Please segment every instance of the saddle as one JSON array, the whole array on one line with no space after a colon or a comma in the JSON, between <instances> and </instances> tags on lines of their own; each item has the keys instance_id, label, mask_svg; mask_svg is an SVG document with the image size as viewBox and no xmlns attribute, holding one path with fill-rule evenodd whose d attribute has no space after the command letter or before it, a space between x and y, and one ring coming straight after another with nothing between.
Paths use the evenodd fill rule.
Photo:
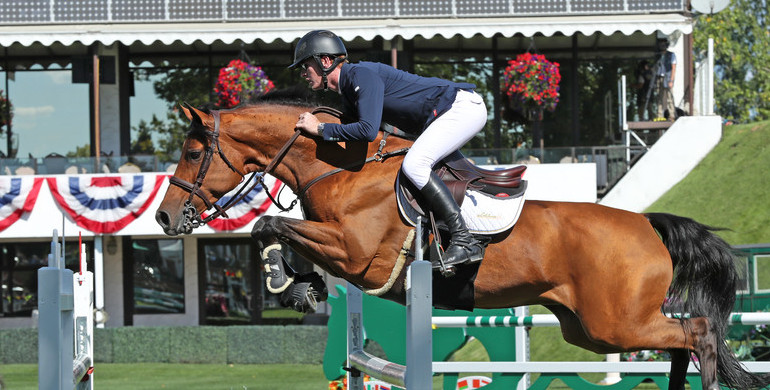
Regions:
<instances>
[{"instance_id":1,"label":"saddle","mask_svg":"<svg viewBox=\"0 0 770 390\"><path fill-rule=\"evenodd\" d=\"M493 197L502 198L521 196L526 189L526 185L522 178L527 167L523 165L501 170L489 170L479 167L457 152L447 157L434 167L434 171L442 180L450 191L458 205L462 206L467 188ZM401 171L399 175L399 189L404 195L408 203L422 215L426 215L425 209L421 206L424 202L416 187Z\"/></svg>"}]
</instances>

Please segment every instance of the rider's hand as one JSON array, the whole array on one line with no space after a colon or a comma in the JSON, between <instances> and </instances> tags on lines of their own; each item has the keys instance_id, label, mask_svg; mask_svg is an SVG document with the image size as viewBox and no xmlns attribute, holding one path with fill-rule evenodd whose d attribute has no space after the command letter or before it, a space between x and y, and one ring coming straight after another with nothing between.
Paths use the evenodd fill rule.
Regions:
<instances>
[{"instance_id":1,"label":"rider's hand","mask_svg":"<svg viewBox=\"0 0 770 390\"><path fill-rule=\"evenodd\" d=\"M295 127L301 130L305 133L312 136L319 136L318 131L318 126L320 122L318 118L314 115L309 112L305 112L300 115Z\"/></svg>"}]
</instances>

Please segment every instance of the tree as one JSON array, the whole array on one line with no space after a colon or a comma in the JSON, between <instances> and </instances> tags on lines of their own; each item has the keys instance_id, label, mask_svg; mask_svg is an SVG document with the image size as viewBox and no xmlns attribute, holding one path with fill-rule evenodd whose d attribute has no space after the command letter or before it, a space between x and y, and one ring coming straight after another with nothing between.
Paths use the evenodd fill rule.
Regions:
<instances>
[{"instance_id":1,"label":"tree","mask_svg":"<svg viewBox=\"0 0 770 390\"><path fill-rule=\"evenodd\" d=\"M184 141L188 123L181 119L178 104L185 102L195 106L203 106L209 104L212 93L211 82L209 76L208 68L176 68L172 69L156 68L154 69L139 69L135 71L135 77L139 80L149 80L151 76L159 74L164 76L153 82L153 88L157 96L168 103L168 111L165 122L154 115L149 122L141 120L138 126L131 128L135 135L131 139L130 154L155 154L163 162L177 161ZM151 134L158 134L157 146L153 142Z\"/></svg>"},{"instance_id":2,"label":"tree","mask_svg":"<svg viewBox=\"0 0 770 390\"><path fill-rule=\"evenodd\" d=\"M435 56L432 60L425 63L416 64L414 73L428 77L437 77L462 83L471 83L476 85L476 90L484 99L490 113L490 118L484 128L477 137L475 137L468 142L465 148L494 148L494 133L493 122L491 119L491 109L494 97L493 90L491 87L493 75L491 62L487 62L483 60L477 62L473 57L464 62L447 62L439 56ZM508 143L504 133L503 147L506 147Z\"/></svg>"},{"instance_id":3,"label":"tree","mask_svg":"<svg viewBox=\"0 0 770 390\"><path fill-rule=\"evenodd\" d=\"M167 112L166 121L160 119L154 114L149 123L143 120L139 124L134 130L138 133L137 137L131 142L131 154L155 154L161 162L173 162L179 159L181 150L185 139L188 122L181 119L178 113L174 111ZM153 143L150 135L154 133L159 135L157 148Z\"/></svg>"},{"instance_id":4,"label":"tree","mask_svg":"<svg viewBox=\"0 0 770 390\"><path fill-rule=\"evenodd\" d=\"M170 69L158 68L137 70L135 78L142 80L147 80L153 75L160 74L164 76L153 82L153 88L158 97L166 101L169 106L169 110L175 110L179 103L186 102L194 106L200 106L208 103L214 99L213 92L213 86L214 80L210 74L208 67L190 67L188 68L174 68Z\"/></svg>"},{"instance_id":5,"label":"tree","mask_svg":"<svg viewBox=\"0 0 770 390\"><path fill-rule=\"evenodd\" d=\"M148 80L155 75L163 75L153 82L153 89L156 95L168 104L168 112L164 121L154 115L150 121L141 121L138 126L131 129L134 134L131 143L131 154L156 154L161 161L166 162L178 160L189 124L188 120L182 115L178 104L185 103L198 107L207 106L213 108L217 98L214 92L214 84L219 68L197 67L186 67L180 65L176 68L165 68L139 69L135 70L135 79L140 80ZM268 70L277 85L291 85L287 82L291 80L296 76L284 66ZM150 134L157 134L156 142L154 144Z\"/></svg>"},{"instance_id":6,"label":"tree","mask_svg":"<svg viewBox=\"0 0 770 390\"><path fill-rule=\"evenodd\" d=\"M130 155L147 154L155 154L155 148L152 140L151 133L158 130L163 127L162 125L154 114L151 121L152 126L142 119L135 130L138 134L131 142L129 153Z\"/></svg>"},{"instance_id":7,"label":"tree","mask_svg":"<svg viewBox=\"0 0 770 390\"><path fill-rule=\"evenodd\" d=\"M74 158L77 157L91 157L90 146L90 144L86 144L80 147L76 147L76 151L71 151L66 153L66 157Z\"/></svg>"},{"instance_id":8,"label":"tree","mask_svg":"<svg viewBox=\"0 0 770 390\"><path fill-rule=\"evenodd\" d=\"M705 56L709 37L714 39L715 61L715 91L716 113L727 119L739 122L750 122L770 119L770 32L768 0L732 0L730 7L713 15L701 15L697 18L694 29L694 50L696 55Z\"/></svg>"}]
</instances>

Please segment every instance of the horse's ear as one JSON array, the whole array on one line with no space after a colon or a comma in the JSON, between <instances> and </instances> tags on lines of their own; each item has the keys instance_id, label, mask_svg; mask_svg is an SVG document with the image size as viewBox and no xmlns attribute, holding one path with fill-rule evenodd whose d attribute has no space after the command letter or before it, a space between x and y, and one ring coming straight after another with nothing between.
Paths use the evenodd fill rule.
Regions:
<instances>
[{"instance_id":1,"label":"horse's ear","mask_svg":"<svg viewBox=\"0 0 770 390\"><path fill-rule=\"evenodd\" d=\"M193 122L202 123L202 119L200 115L200 111L196 109L188 103L184 102L180 106L185 115L189 120Z\"/></svg>"}]
</instances>

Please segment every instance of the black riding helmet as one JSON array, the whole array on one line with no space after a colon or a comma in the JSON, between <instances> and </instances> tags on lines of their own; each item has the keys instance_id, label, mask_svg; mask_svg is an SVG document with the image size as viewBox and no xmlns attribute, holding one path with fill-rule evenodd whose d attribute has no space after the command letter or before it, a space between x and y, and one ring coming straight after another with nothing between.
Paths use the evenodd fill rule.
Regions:
<instances>
[{"instance_id":1,"label":"black riding helmet","mask_svg":"<svg viewBox=\"0 0 770 390\"><path fill-rule=\"evenodd\" d=\"M337 35L330 31L326 30L314 30L304 35L297 44L294 54L294 61L288 68L294 68L309 58L313 57L321 69L324 85L326 89L326 76L340 63L344 61L344 57L339 57L348 55L346 49L342 41ZM321 56L328 56L334 59L333 63L329 68L324 68L321 62Z\"/></svg>"}]
</instances>

